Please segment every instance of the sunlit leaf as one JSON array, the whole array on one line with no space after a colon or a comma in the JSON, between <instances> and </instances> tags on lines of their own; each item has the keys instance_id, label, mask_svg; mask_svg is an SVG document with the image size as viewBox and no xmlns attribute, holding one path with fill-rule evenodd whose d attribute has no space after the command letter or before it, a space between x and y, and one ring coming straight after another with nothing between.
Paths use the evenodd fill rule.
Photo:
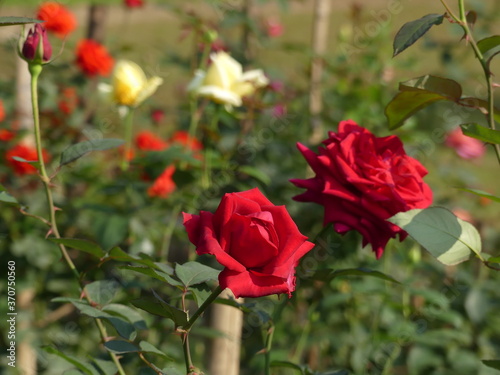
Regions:
<instances>
[{"instance_id":1,"label":"sunlit leaf","mask_svg":"<svg viewBox=\"0 0 500 375\"><path fill-rule=\"evenodd\" d=\"M445 15L437 14L429 14L421 18L407 23L403 25L396 35L394 40L393 47L393 57L397 55L406 49L413 44L427 32L432 26L441 24Z\"/></svg>"},{"instance_id":2,"label":"sunlit leaf","mask_svg":"<svg viewBox=\"0 0 500 375\"><path fill-rule=\"evenodd\" d=\"M422 91L403 91L398 93L385 108L385 114L388 120L389 125L389 129L393 130L403 125L404 121L420 110L435 102L445 100L449 100L449 98L440 94L427 91Z\"/></svg>"},{"instance_id":3,"label":"sunlit leaf","mask_svg":"<svg viewBox=\"0 0 500 375\"><path fill-rule=\"evenodd\" d=\"M211 280L216 280L220 272L220 271L204 265L198 262L191 261L193 262L188 262L181 265L177 264L175 268L175 272L177 276L186 287L187 287L201 283Z\"/></svg>"},{"instance_id":4,"label":"sunlit leaf","mask_svg":"<svg viewBox=\"0 0 500 375\"><path fill-rule=\"evenodd\" d=\"M500 131L487 128L474 123L470 123L468 124L464 124L460 125L463 134L470 137L480 140L487 143L496 144L500 144Z\"/></svg>"},{"instance_id":5,"label":"sunlit leaf","mask_svg":"<svg viewBox=\"0 0 500 375\"><path fill-rule=\"evenodd\" d=\"M462 95L462 88L460 84L453 80L431 75L427 75L415 78L399 83L399 91L416 91L420 90L435 93L447 97L452 100L456 101L460 99Z\"/></svg>"},{"instance_id":6,"label":"sunlit leaf","mask_svg":"<svg viewBox=\"0 0 500 375\"><path fill-rule=\"evenodd\" d=\"M431 207L424 209L415 209L399 213L387 220L403 229L422 246L434 256L442 263L446 265L454 265L469 259L471 251L479 255L481 251L481 240L479 234L473 225L456 217L453 213L444 208L438 207Z\"/></svg>"}]
</instances>

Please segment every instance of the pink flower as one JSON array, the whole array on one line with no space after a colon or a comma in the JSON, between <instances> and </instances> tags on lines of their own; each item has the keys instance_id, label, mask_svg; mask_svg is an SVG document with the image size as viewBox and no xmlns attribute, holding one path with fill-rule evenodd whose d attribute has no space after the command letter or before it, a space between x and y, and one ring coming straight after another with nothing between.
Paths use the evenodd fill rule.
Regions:
<instances>
[{"instance_id":1,"label":"pink flower","mask_svg":"<svg viewBox=\"0 0 500 375\"><path fill-rule=\"evenodd\" d=\"M279 21L270 19L265 22L266 32L268 36L272 38L281 36L283 34L284 28L282 24Z\"/></svg>"},{"instance_id":2,"label":"pink flower","mask_svg":"<svg viewBox=\"0 0 500 375\"><path fill-rule=\"evenodd\" d=\"M129 8L138 8L143 6L144 4L143 0L124 0L124 5Z\"/></svg>"},{"instance_id":3,"label":"pink flower","mask_svg":"<svg viewBox=\"0 0 500 375\"><path fill-rule=\"evenodd\" d=\"M454 148L457 153L461 158L466 159L471 159L478 158L482 157L485 152L485 148L483 143L476 139L464 135L459 127L458 127L449 133L445 141L445 144L450 147Z\"/></svg>"}]
</instances>

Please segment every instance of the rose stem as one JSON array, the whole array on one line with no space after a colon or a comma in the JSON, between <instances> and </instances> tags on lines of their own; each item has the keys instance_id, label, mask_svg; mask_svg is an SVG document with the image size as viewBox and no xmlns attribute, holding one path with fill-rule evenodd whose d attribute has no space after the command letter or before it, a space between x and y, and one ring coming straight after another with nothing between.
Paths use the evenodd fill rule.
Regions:
<instances>
[{"instance_id":1,"label":"rose stem","mask_svg":"<svg viewBox=\"0 0 500 375\"><path fill-rule=\"evenodd\" d=\"M125 148L122 161L122 167L121 165L123 171L127 171L129 167L129 158L131 150L132 139L133 133L133 107L129 106L125 108L127 108L127 112L123 121L125 129Z\"/></svg>"},{"instance_id":2,"label":"rose stem","mask_svg":"<svg viewBox=\"0 0 500 375\"><path fill-rule=\"evenodd\" d=\"M50 187L50 179L46 171L45 163L43 158L41 134L39 117L38 96L38 91L37 86L38 82L38 78L42 70L42 65L38 64L28 64L31 77L31 97L33 112L35 140L37 154L39 165L40 177L44 186L49 208L50 222L51 231L57 239L61 238L57 225L55 214L56 209L54 205L54 201ZM59 243L58 246L62 255L75 277L81 290L83 290L83 285L79 273L69 255L66 248L63 244ZM113 353L109 352L110 357L116 366L120 375L126 375L121 365L117 356ZM104 342L107 336L106 330L103 324L99 319L94 319L99 330L102 341ZM90 304L90 299L86 293L84 293L87 300Z\"/></svg>"},{"instance_id":3,"label":"rose stem","mask_svg":"<svg viewBox=\"0 0 500 375\"><path fill-rule=\"evenodd\" d=\"M268 330L268 333L266 338L265 359L265 375L271 375L270 364L270 357L272 345L272 342L274 334L274 327L272 324L271 326Z\"/></svg>"}]
</instances>

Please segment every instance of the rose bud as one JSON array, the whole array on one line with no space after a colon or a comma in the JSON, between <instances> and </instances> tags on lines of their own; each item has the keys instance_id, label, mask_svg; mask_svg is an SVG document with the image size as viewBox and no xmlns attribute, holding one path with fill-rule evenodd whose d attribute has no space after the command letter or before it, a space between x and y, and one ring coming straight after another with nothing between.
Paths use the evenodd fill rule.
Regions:
<instances>
[{"instance_id":1,"label":"rose bud","mask_svg":"<svg viewBox=\"0 0 500 375\"><path fill-rule=\"evenodd\" d=\"M34 28L29 31L28 35L25 40L22 49L22 56L27 62L32 63L47 63L50 59L52 55L52 47L48 39L46 30L43 26L39 24L35 24Z\"/></svg>"}]
</instances>

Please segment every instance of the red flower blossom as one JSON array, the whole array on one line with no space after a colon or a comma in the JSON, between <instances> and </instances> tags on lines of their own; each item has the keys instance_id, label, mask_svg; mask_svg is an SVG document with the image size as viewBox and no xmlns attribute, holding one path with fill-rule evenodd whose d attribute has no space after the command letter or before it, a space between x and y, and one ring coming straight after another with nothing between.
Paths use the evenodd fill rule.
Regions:
<instances>
[{"instance_id":1,"label":"red flower blossom","mask_svg":"<svg viewBox=\"0 0 500 375\"><path fill-rule=\"evenodd\" d=\"M199 151L203 149L203 145L202 144L199 140L194 137L190 137L188 133L189 132L184 131L180 130L182 131L176 131L169 140L169 143L174 144L179 144L188 148L192 151Z\"/></svg>"},{"instance_id":2,"label":"red flower blossom","mask_svg":"<svg viewBox=\"0 0 500 375\"><path fill-rule=\"evenodd\" d=\"M279 21L270 19L265 22L265 26L267 35L272 38L281 36L283 34L284 28L282 24Z\"/></svg>"},{"instance_id":3,"label":"red flower blossom","mask_svg":"<svg viewBox=\"0 0 500 375\"><path fill-rule=\"evenodd\" d=\"M111 73L114 63L114 59L109 54L105 47L94 40L90 39L83 39L78 43L76 54L76 63L85 74L92 77L96 75L107 76Z\"/></svg>"},{"instance_id":4,"label":"red flower blossom","mask_svg":"<svg viewBox=\"0 0 500 375\"><path fill-rule=\"evenodd\" d=\"M165 198L173 192L176 188L175 182L173 181L172 177L175 171L175 167L172 165L166 168L163 172L154 182L152 186L150 186L147 192L150 197L156 197Z\"/></svg>"},{"instance_id":5,"label":"red flower blossom","mask_svg":"<svg viewBox=\"0 0 500 375\"><path fill-rule=\"evenodd\" d=\"M286 293L290 297L296 286L295 270L301 258L314 247L299 230L284 206L276 206L265 197L258 188L242 192L225 194L215 213L200 211L199 215L183 213L183 222L190 240L196 247L196 251L199 255L206 254L214 255L217 261L226 268L218 276L221 289L229 288L236 297L256 297Z\"/></svg>"},{"instance_id":6,"label":"red flower blossom","mask_svg":"<svg viewBox=\"0 0 500 375\"><path fill-rule=\"evenodd\" d=\"M2 100L0 100L0 122L4 121L5 117L5 112L4 105Z\"/></svg>"},{"instance_id":7,"label":"red flower blossom","mask_svg":"<svg viewBox=\"0 0 500 375\"><path fill-rule=\"evenodd\" d=\"M0 129L0 141L8 142L9 141L15 137L15 133L10 131L6 129Z\"/></svg>"},{"instance_id":8,"label":"red flower blossom","mask_svg":"<svg viewBox=\"0 0 500 375\"><path fill-rule=\"evenodd\" d=\"M297 146L315 173L315 177L308 179L295 179L290 181L297 186L308 190L293 198L298 201L319 203L324 206L324 225L332 223L337 232L343 234L351 230L357 230L363 237L363 246L370 244L377 257L381 256L388 241L398 235L401 241L408 235L405 231L386 220L395 214L417 208L427 208L432 202L432 190L422 179L428 172L417 160L407 155L399 138L395 136L377 137L351 120L340 122L338 132L329 132L329 137L323 143L318 155L300 143Z\"/></svg>"},{"instance_id":9,"label":"red flower blossom","mask_svg":"<svg viewBox=\"0 0 500 375\"><path fill-rule=\"evenodd\" d=\"M28 161L38 161L37 153L35 148L27 145L22 144L18 144L6 152L6 159L7 161L13 169L15 174L18 175L33 174L37 172L37 169L29 163L16 160L12 157L18 157L24 159ZM44 150L42 152L44 161L47 163L50 159L50 155Z\"/></svg>"},{"instance_id":10,"label":"red flower blossom","mask_svg":"<svg viewBox=\"0 0 500 375\"><path fill-rule=\"evenodd\" d=\"M161 109L155 109L151 111L151 118L154 124L160 124L163 120L165 116L165 112Z\"/></svg>"},{"instance_id":11,"label":"red flower blossom","mask_svg":"<svg viewBox=\"0 0 500 375\"><path fill-rule=\"evenodd\" d=\"M124 5L129 8L138 8L143 6L144 4L143 0L124 0Z\"/></svg>"},{"instance_id":12,"label":"red flower blossom","mask_svg":"<svg viewBox=\"0 0 500 375\"><path fill-rule=\"evenodd\" d=\"M44 3L39 7L36 18L45 21L43 25L47 30L52 32L59 37L63 37L71 33L76 28L77 24L75 16L64 6L57 2L48 1Z\"/></svg>"},{"instance_id":13,"label":"red flower blossom","mask_svg":"<svg viewBox=\"0 0 500 375\"><path fill-rule=\"evenodd\" d=\"M142 131L137 134L135 139L135 143L138 149L142 151L160 151L165 149L168 147L168 143L164 141L152 132L148 131Z\"/></svg>"},{"instance_id":14,"label":"red flower blossom","mask_svg":"<svg viewBox=\"0 0 500 375\"><path fill-rule=\"evenodd\" d=\"M445 140L445 144L450 147L454 148L457 153L461 158L466 159L470 159L479 158L483 156L485 152L484 144L480 141L474 138L469 137L463 134L459 127L454 130L448 134Z\"/></svg>"}]
</instances>

